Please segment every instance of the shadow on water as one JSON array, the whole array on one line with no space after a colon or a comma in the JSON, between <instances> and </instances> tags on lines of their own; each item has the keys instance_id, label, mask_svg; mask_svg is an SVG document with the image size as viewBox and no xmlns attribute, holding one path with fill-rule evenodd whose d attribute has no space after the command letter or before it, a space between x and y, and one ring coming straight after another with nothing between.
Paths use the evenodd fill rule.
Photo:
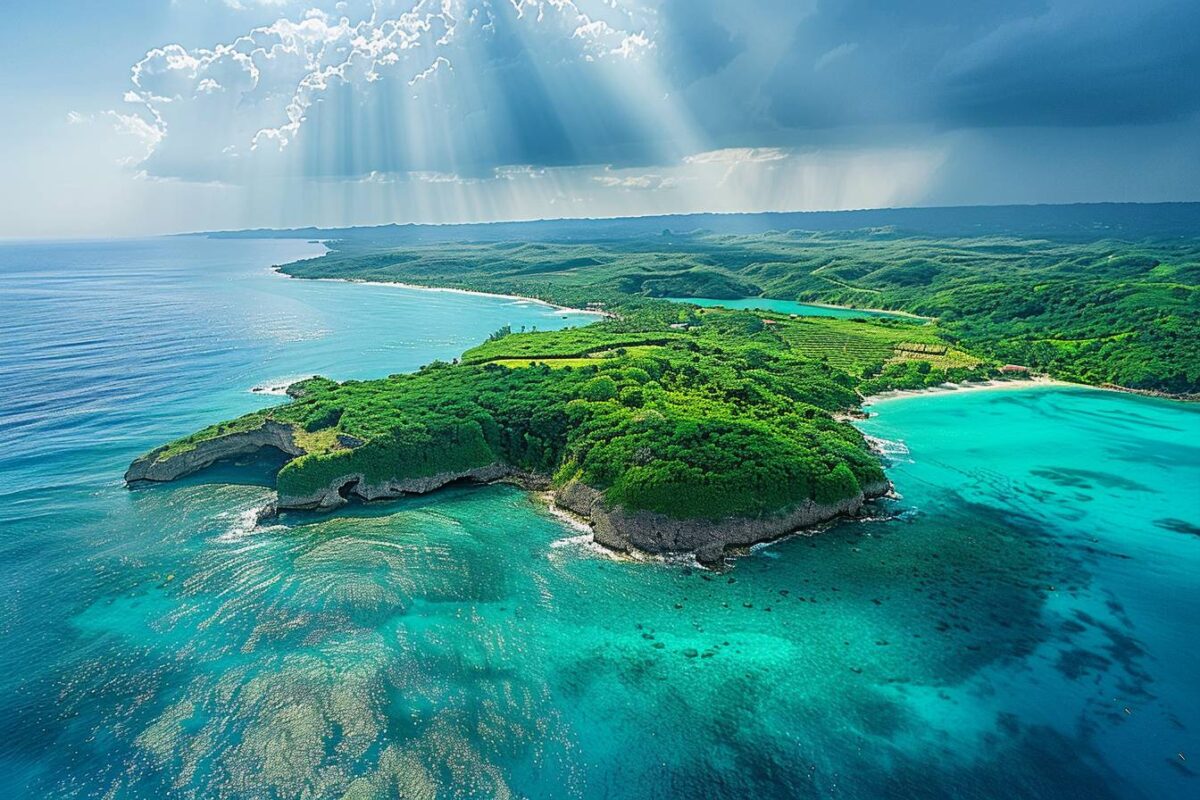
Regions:
<instances>
[{"instance_id":1,"label":"shadow on water","mask_svg":"<svg viewBox=\"0 0 1200 800\"><path fill-rule=\"evenodd\" d=\"M230 459L219 460L195 473L170 482L169 487L195 487L209 485L253 486L274 488L279 470L293 458L272 446L264 446L251 455ZM130 487L134 491L152 491L166 489L169 485L150 482L141 482Z\"/></svg>"}]
</instances>

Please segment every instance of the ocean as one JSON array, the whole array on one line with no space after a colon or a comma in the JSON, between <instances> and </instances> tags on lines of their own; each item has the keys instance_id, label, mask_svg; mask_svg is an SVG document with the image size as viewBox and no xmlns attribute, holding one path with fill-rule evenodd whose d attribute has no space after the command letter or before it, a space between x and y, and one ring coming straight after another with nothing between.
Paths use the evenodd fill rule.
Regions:
<instances>
[{"instance_id":1,"label":"ocean","mask_svg":"<svg viewBox=\"0 0 1200 800\"><path fill-rule=\"evenodd\" d=\"M1051 387L916 396L875 402L863 431L886 442L898 498L877 503L871 517L759 548L724 572L610 558L514 487L454 488L420 498L358 506L331 516L297 514L257 527L253 512L270 497L268 471L221 469L172 485L129 492L120 481L127 462L151 447L202 426L282 400L254 390L317 373L340 379L378 377L457 355L501 326L551 329L590 319L524 300L284 278L269 266L323 253L316 243L175 238L134 241L0 244L0 798L846 798L1185 798L1200 792L1200 455L1200 410L1193 406L1094 390Z\"/></svg>"}]
</instances>

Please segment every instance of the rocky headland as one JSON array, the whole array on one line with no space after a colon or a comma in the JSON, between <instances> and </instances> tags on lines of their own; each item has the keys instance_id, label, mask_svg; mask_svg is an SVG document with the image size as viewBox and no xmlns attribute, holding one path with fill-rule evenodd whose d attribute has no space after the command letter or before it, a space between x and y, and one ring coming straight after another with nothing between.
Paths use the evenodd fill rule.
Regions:
<instances>
[{"instance_id":1,"label":"rocky headland","mask_svg":"<svg viewBox=\"0 0 1200 800\"><path fill-rule=\"evenodd\" d=\"M609 501L603 491L574 479L561 486L552 486L551 478L498 462L478 467L414 477L371 480L360 472L348 472L303 495L279 491L273 504L261 515L268 518L281 511L330 512L352 501L371 502L429 493L454 483L512 483L530 491L548 491L548 497L556 507L575 516L592 528L594 542L617 552L657 555L692 555L702 564L718 564L730 551L773 540L838 519L859 516L866 501L886 495L892 489L887 480L865 486L857 495L829 504L821 504L810 500L783 513L751 517L731 516L719 519L681 519L651 511L631 510ZM298 434L290 425L266 419L259 428L204 439L187 448L160 447L133 462L125 474L125 482L132 487L173 481L199 472L216 463L253 457L270 448L297 459L307 453L297 444Z\"/></svg>"}]
</instances>

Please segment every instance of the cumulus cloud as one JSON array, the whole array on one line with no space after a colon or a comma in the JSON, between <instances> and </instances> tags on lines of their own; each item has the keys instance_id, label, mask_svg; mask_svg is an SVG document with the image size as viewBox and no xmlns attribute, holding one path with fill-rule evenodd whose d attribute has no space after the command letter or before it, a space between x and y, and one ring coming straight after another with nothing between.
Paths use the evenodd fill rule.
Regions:
<instances>
[{"instance_id":1,"label":"cumulus cloud","mask_svg":"<svg viewBox=\"0 0 1200 800\"><path fill-rule=\"evenodd\" d=\"M210 178L230 169L232 158L253 156L260 169L353 177L375 171L424 171L485 170L542 153L568 160L574 147L598 147L606 133L637 139L629 119L612 118L609 130L597 129L591 140L554 118L560 105L613 101L614 88L605 62L632 62L654 47L643 27L647 17L610 0L346 0L252 29L231 41L193 50L173 43L152 49L132 69L132 86L125 99L141 109L118 114L120 124L153 144L143 168L155 175ZM278 153L299 147L303 153L281 157Z\"/></svg>"}]
</instances>

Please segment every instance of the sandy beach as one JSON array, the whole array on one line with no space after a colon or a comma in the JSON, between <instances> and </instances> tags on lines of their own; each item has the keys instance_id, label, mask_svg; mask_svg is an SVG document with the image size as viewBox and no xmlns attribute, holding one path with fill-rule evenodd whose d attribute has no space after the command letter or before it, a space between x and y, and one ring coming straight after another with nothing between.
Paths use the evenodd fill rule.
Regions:
<instances>
[{"instance_id":1,"label":"sandy beach","mask_svg":"<svg viewBox=\"0 0 1200 800\"><path fill-rule=\"evenodd\" d=\"M1085 388L1099 388L1054 379L1047 377L1034 377L1034 378L1011 380L993 380L978 382L945 384L921 389L892 390L869 396L865 398L862 405L866 407L877 402L912 397L969 392L1011 390L1053 386Z\"/></svg>"},{"instance_id":2,"label":"sandy beach","mask_svg":"<svg viewBox=\"0 0 1200 800\"><path fill-rule=\"evenodd\" d=\"M606 311L590 309L581 309L554 304L537 298L446 287L434 287L391 281L377 281L349 278L298 278L285 272L280 268L274 268L276 273L285 277L296 279L359 284L377 286L387 286L420 291L448 293L503 299L520 302L525 302L545 306L554 310L573 314L588 315L613 318L614 314Z\"/></svg>"}]
</instances>

